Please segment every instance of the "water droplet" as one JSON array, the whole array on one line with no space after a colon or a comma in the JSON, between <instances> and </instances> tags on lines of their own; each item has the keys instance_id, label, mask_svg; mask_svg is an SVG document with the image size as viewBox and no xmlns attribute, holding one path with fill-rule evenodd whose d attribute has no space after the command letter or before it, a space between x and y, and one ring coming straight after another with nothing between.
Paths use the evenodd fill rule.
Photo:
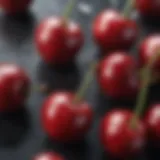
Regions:
<instances>
[{"instance_id":1,"label":"water droplet","mask_svg":"<svg viewBox=\"0 0 160 160\"><path fill-rule=\"evenodd\" d=\"M85 2L81 2L78 4L78 8L80 11L81 12L84 14L90 15L91 14L93 10L93 6Z\"/></svg>"}]
</instances>

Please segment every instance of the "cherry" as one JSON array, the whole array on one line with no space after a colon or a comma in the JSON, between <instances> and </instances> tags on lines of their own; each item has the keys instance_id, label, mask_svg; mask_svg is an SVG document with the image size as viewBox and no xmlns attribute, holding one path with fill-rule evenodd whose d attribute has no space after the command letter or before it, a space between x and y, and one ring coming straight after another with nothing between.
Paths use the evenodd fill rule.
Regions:
<instances>
[{"instance_id":1,"label":"cherry","mask_svg":"<svg viewBox=\"0 0 160 160\"><path fill-rule=\"evenodd\" d=\"M93 23L93 36L95 41L100 47L102 49L106 51L114 50L129 49L134 43L137 37L138 29L137 31L137 26L135 22L122 16L118 11L109 9L102 12L96 17Z\"/></svg>"},{"instance_id":2,"label":"cherry","mask_svg":"<svg viewBox=\"0 0 160 160\"><path fill-rule=\"evenodd\" d=\"M32 0L0 0L0 7L6 12L10 14L15 13L23 12L28 9L29 5L31 4Z\"/></svg>"},{"instance_id":3,"label":"cherry","mask_svg":"<svg viewBox=\"0 0 160 160\"><path fill-rule=\"evenodd\" d=\"M71 21L67 21L62 17L54 17L54 16L48 18L41 22L39 26L37 27L35 35L35 43L40 55L45 62L51 64L62 64L67 63L73 59L82 46L84 42L84 37L82 31L80 27L77 23Z\"/></svg>"},{"instance_id":4,"label":"cherry","mask_svg":"<svg viewBox=\"0 0 160 160\"><path fill-rule=\"evenodd\" d=\"M109 154L115 158L127 158L132 155L137 154L142 150L145 145L145 142L146 130L144 125L140 119L138 119L137 123L136 128L132 128L129 124L130 121L133 116L133 113L130 111L128 110L116 109L107 113L102 120L100 127L100 138L105 149Z\"/></svg>"},{"instance_id":5,"label":"cherry","mask_svg":"<svg viewBox=\"0 0 160 160\"><path fill-rule=\"evenodd\" d=\"M60 155L56 153L48 152L43 152L45 153L41 153L37 155L32 159L34 160L65 160L65 158Z\"/></svg>"},{"instance_id":6,"label":"cherry","mask_svg":"<svg viewBox=\"0 0 160 160\"><path fill-rule=\"evenodd\" d=\"M29 92L30 85L30 81L27 74L18 66L14 64L10 64L4 63L2 64L0 64L0 111L12 111L16 109L20 106L24 104L26 99Z\"/></svg>"},{"instance_id":7,"label":"cherry","mask_svg":"<svg viewBox=\"0 0 160 160\"><path fill-rule=\"evenodd\" d=\"M160 1L158 0L137 0L135 1L136 3L136 7L137 9L140 13L141 14L144 16L154 17L152 16L160 17Z\"/></svg>"},{"instance_id":8,"label":"cherry","mask_svg":"<svg viewBox=\"0 0 160 160\"><path fill-rule=\"evenodd\" d=\"M157 143L158 144L160 144L156 142L158 141L159 143L160 139L160 104L155 104L151 106L147 112L145 116L145 121L148 131L149 134L148 135L150 140L151 140Z\"/></svg>"},{"instance_id":9,"label":"cherry","mask_svg":"<svg viewBox=\"0 0 160 160\"><path fill-rule=\"evenodd\" d=\"M132 96L137 94L139 83L138 81L137 69L135 60L131 56L124 52L114 52L104 58L100 63L98 67L98 75L97 75L100 86L102 88L103 92L114 98L124 98Z\"/></svg>"},{"instance_id":10,"label":"cherry","mask_svg":"<svg viewBox=\"0 0 160 160\"><path fill-rule=\"evenodd\" d=\"M83 102L73 103L74 98L74 94L73 94L69 92L58 92L51 94L45 101L42 107L41 116L42 125L47 134L53 139L62 142L68 142L76 140L83 138L91 125L93 117L93 112L90 106L90 105L85 102Z\"/></svg>"},{"instance_id":11,"label":"cherry","mask_svg":"<svg viewBox=\"0 0 160 160\"><path fill-rule=\"evenodd\" d=\"M151 58L155 56L155 55L159 53L160 47L160 35L158 34L154 35L152 35L143 40L140 45L139 50L139 66L142 67L143 67L148 64ZM158 56L152 67L154 68L153 72L160 72L160 59Z\"/></svg>"}]
</instances>

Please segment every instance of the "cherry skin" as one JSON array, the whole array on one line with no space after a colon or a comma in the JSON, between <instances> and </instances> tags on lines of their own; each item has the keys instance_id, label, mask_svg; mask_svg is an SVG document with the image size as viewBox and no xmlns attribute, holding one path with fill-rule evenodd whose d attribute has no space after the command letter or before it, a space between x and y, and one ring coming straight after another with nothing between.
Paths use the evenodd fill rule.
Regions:
<instances>
[{"instance_id":1,"label":"cherry skin","mask_svg":"<svg viewBox=\"0 0 160 160\"><path fill-rule=\"evenodd\" d=\"M18 66L14 64L10 64L4 63L5 64L0 64L0 111L13 111L17 109L24 104L28 95L30 86L30 80L27 74Z\"/></svg>"},{"instance_id":2,"label":"cherry skin","mask_svg":"<svg viewBox=\"0 0 160 160\"><path fill-rule=\"evenodd\" d=\"M3 10L7 13L12 14L18 13L26 11L29 7L32 1L33 0L0 0L0 5Z\"/></svg>"},{"instance_id":3,"label":"cherry skin","mask_svg":"<svg viewBox=\"0 0 160 160\"><path fill-rule=\"evenodd\" d=\"M64 160L66 159L62 156L56 153L48 152L43 152L45 153L41 153L37 155L32 159L34 160Z\"/></svg>"},{"instance_id":4,"label":"cherry skin","mask_svg":"<svg viewBox=\"0 0 160 160\"><path fill-rule=\"evenodd\" d=\"M159 144L160 140L160 104L155 104L151 106L145 116L145 120L146 126L148 130L149 141L150 140L156 142L155 144Z\"/></svg>"},{"instance_id":5,"label":"cherry skin","mask_svg":"<svg viewBox=\"0 0 160 160\"><path fill-rule=\"evenodd\" d=\"M62 64L67 63L73 60L73 59L82 46L84 42L84 37L82 31L80 27L77 23L70 21L65 21L63 17L54 17L54 16L48 18L41 22L39 26L37 27L35 35L35 43L40 55L45 62L49 64Z\"/></svg>"},{"instance_id":6,"label":"cherry skin","mask_svg":"<svg viewBox=\"0 0 160 160\"><path fill-rule=\"evenodd\" d=\"M142 42L139 49L139 65L141 68L148 64L150 60L150 58L151 60L154 55L155 57L155 54L159 54L160 46L160 34L155 34L157 35L152 35L148 37L143 41ZM159 72L160 72L160 56L159 56L153 65L153 69L155 69L152 71Z\"/></svg>"},{"instance_id":7,"label":"cherry skin","mask_svg":"<svg viewBox=\"0 0 160 160\"><path fill-rule=\"evenodd\" d=\"M75 95L69 92L56 92L49 96L44 102L42 106L41 119L42 125L47 134L53 139L57 141L64 142L71 142L83 138L89 129L92 123L93 117L93 112L91 107L85 102L81 102L74 104L73 102L74 96Z\"/></svg>"},{"instance_id":8,"label":"cherry skin","mask_svg":"<svg viewBox=\"0 0 160 160\"><path fill-rule=\"evenodd\" d=\"M117 50L129 49L134 43L137 37L138 30L137 29L136 23L134 21L124 18L120 13L115 10L113 10L109 9L102 12L96 17L93 23L92 31L93 33L93 37L95 41L100 47L102 49L106 51Z\"/></svg>"},{"instance_id":9,"label":"cherry skin","mask_svg":"<svg viewBox=\"0 0 160 160\"><path fill-rule=\"evenodd\" d=\"M131 128L131 126L129 126L129 123L132 117L133 117L133 113L128 110L119 109L115 109L107 113L102 120L100 127L100 138L105 150L114 158L122 159L127 158L128 158L133 155L137 154L142 151L144 146L145 146L146 134L146 130L144 124L140 121L142 120L138 120L136 128Z\"/></svg>"},{"instance_id":10,"label":"cherry skin","mask_svg":"<svg viewBox=\"0 0 160 160\"><path fill-rule=\"evenodd\" d=\"M125 97L130 97L130 98L136 95L137 92L139 87L139 81L137 73L137 68L136 61L131 56L124 52L114 52L104 58L100 63L98 67L98 73L97 75L100 86L103 92L111 97L120 99Z\"/></svg>"},{"instance_id":11,"label":"cherry skin","mask_svg":"<svg viewBox=\"0 0 160 160\"><path fill-rule=\"evenodd\" d=\"M160 1L158 0L137 0L135 1L136 3L136 7L140 14L144 16L155 17L160 17Z\"/></svg>"}]
</instances>

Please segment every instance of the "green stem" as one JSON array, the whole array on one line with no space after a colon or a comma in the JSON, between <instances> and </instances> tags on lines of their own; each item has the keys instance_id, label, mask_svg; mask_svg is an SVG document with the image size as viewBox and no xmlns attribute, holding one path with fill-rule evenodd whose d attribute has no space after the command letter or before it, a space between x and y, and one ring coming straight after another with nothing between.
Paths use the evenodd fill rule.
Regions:
<instances>
[{"instance_id":1,"label":"green stem","mask_svg":"<svg viewBox=\"0 0 160 160\"><path fill-rule=\"evenodd\" d=\"M149 85L152 78L152 71L153 65L155 62L158 56L160 56L160 53L158 53L154 55L148 64L144 69L142 77L142 87L140 91L138 96L136 105L133 118L131 120L131 127L135 128L137 123L138 118L140 117L145 107L145 104L146 102L149 89Z\"/></svg>"},{"instance_id":2,"label":"green stem","mask_svg":"<svg viewBox=\"0 0 160 160\"><path fill-rule=\"evenodd\" d=\"M97 67L97 61L93 61L95 62L92 62L90 67L89 68L88 72L87 72L85 77L84 78L84 79L81 84L76 94L74 99L74 103L76 103L82 100L84 95L85 95L87 88L88 90L89 85L91 82L93 78L94 73Z\"/></svg>"},{"instance_id":3,"label":"green stem","mask_svg":"<svg viewBox=\"0 0 160 160\"><path fill-rule=\"evenodd\" d=\"M67 21L68 19L72 13L73 7L75 6L76 2L76 0L69 0L68 4L67 4L65 9L63 13L63 16Z\"/></svg>"},{"instance_id":4,"label":"green stem","mask_svg":"<svg viewBox=\"0 0 160 160\"><path fill-rule=\"evenodd\" d=\"M135 0L126 0L126 1L123 12L123 16L127 18L128 17L130 17L131 12L134 5Z\"/></svg>"}]
</instances>

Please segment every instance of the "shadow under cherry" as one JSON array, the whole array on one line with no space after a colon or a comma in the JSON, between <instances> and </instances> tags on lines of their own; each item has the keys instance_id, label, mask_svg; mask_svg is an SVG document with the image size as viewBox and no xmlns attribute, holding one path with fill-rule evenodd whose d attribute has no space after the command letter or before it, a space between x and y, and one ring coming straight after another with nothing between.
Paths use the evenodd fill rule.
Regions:
<instances>
[{"instance_id":1,"label":"shadow under cherry","mask_svg":"<svg viewBox=\"0 0 160 160\"><path fill-rule=\"evenodd\" d=\"M12 16L13 15L4 15L0 17L0 34L4 41L12 47L16 48L21 47L19 46L27 41L27 40L32 38L32 36L35 24L35 20L33 14L30 12L24 12L24 13Z\"/></svg>"},{"instance_id":2,"label":"shadow under cherry","mask_svg":"<svg viewBox=\"0 0 160 160\"><path fill-rule=\"evenodd\" d=\"M60 90L75 91L78 87L80 83L80 76L79 71L75 63L70 63L69 65L65 66L60 66L62 67L56 66L50 66L41 61L38 66L37 69L37 78L40 85L44 85L43 84L47 86L48 92L50 92L54 90Z\"/></svg>"},{"instance_id":3,"label":"shadow under cherry","mask_svg":"<svg viewBox=\"0 0 160 160\"><path fill-rule=\"evenodd\" d=\"M65 157L70 160L82 160L80 159L88 160L87 158L88 148L89 150L89 145L86 140L86 139L81 140L83 141L79 141L74 143L70 143L64 144L63 142L63 144L56 141L49 139L51 138L46 137L46 139L44 141L42 149L47 151L51 151L59 153Z\"/></svg>"},{"instance_id":4,"label":"shadow under cherry","mask_svg":"<svg viewBox=\"0 0 160 160\"><path fill-rule=\"evenodd\" d=\"M21 144L24 139L26 134L30 127L29 114L25 107L22 109L15 111L17 112L9 113L0 113L0 148L11 148L16 147L20 144Z\"/></svg>"}]
</instances>

